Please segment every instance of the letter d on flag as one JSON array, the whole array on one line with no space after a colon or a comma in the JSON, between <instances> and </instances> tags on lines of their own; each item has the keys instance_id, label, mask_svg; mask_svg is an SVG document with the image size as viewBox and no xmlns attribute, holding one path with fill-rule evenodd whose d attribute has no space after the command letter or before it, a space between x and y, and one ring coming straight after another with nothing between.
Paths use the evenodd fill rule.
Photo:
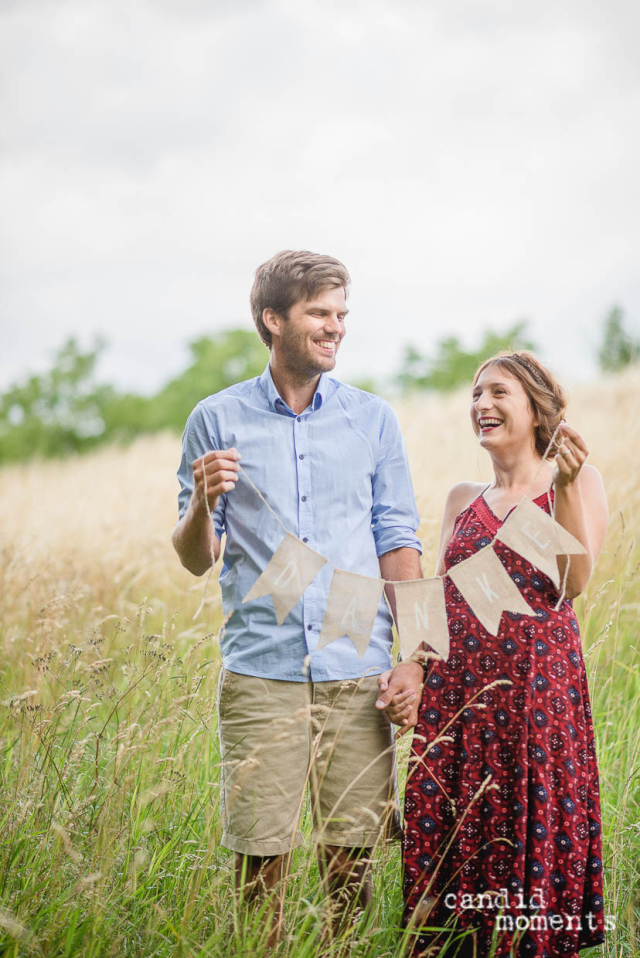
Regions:
<instances>
[{"instance_id":1,"label":"letter d on flag","mask_svg":"<svg viewBox=\"0 0 640 958\"><path fill-rule=\"evenodd\" d=\"M278 626L281 624L297 603L308 586L327 560L292 535L287 533L266 567L243 600L242 604L268 594L272 595Z\"/></svg>"}]
</instances>

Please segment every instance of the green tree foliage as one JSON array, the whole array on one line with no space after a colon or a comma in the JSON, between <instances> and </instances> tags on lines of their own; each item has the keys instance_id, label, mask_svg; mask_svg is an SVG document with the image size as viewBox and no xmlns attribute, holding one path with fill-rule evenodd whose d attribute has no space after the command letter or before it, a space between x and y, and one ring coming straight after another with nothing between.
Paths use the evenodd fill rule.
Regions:
<instances>
[{"instance_id":1,"label":"green tree foliage","mask_svg":"<svg viewBox=\"0 0 640 958\"><path fill-rule=\"evenodd\" d=\"M502 350L536 349L534 345L526 335L526 322L518 322L503 333L485 332L478 348L471 351L465 350L456 336L446 337L438 342L434 357L429 357L423 354L412 345L406 346L402 364L402 372L395 378L403 392L428 389L442 391L452 390L461 385L470 383L477 366L485 359Z\"/></svg>"},{"instance_id":2,"label":"green tree foliage","mask_svg":"<svg viewBox=\"0 0 640 958\"><path fill-rule=\"evenodd\" d=\"M267 352L254 331L233 328L212 337L201 337L190 344L191 361L187 369L150 397L129 393L119 393L113 387L96 382L96 364L105 344L99 341L88 352L81 351L75 338L68 340L55 356L50 371L13 386L0 397L0 462L22 460L38 454L43 457L60 456L83 451L107 440L128 440L142 433L168 429L181 431L190 412L199 400L234 383L262 373L267 360Z\"/></svg>"},{"instance_id":3,"label":"green tree foliage","mask_svg":"<svg viewBox=\"0 0 640 958\"><path fill-rule=\"evenodd\" d=\"M62 455L89 448L102 439L105 431L103 411L113 395L112 387L97 385L94 380L96 362L105 344L98 342L88 352L81 352L75 339L70 338L55 356L52 368L44 374L31 376L22 383L14 385L0 397L0 461L23 459L35 454L45 456Z\"/></svg>"},{"instance_id":4,"label":"green tree foliage","mask_svg":"<svg viewBox=\"0 0 640 958\"><path fill-rule=\"evenodd\" d=\"M241 381L261 374L268 360L268 353L255 331L240 329L230 329L214 337L202 337L190 343L191 363L183 373L169 382L153 399L153 408L148 421L151 429L169 428L181 432L190 412L201 399Z\"/></svg>"},{"instance_id":5,"label":"green tree foliage","mask_svg":"<svg viewBox=\"0 0 640 958\"><path fill-rule=\"evenodd\" d=\"M599 367L604 371L617 371L633 363L637 363L640 358L640 340L634 340L624 327L624 313L620 307L614 306L604 319L602 342L598 355Z\"/></svg>"}]
</instances>

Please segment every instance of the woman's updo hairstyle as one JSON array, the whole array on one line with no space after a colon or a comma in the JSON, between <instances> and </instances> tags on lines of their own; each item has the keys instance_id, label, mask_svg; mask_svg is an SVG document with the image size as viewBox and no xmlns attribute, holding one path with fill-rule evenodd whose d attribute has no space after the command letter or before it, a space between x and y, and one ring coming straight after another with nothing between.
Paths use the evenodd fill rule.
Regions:
<instances>
[{"instance_id":1,"label":"woman's updo hairstyle","mask_svg":"<svg viewBox=\"0 0 640 958\"><path fill-rule=\"evenodd\" d=\"M535 416L539 423L535 430L535 449L543 458L546 452L548 459L555 457L560 440L555 440L551 448L547 451L551 439L559 423L563 420L568 400L566 394L550 370L543 366L533 353L526 351L500 353L484 361L476 371L473 383L475 385L480 375L488 366L495 365L503 369L520 382L526 393Z\"/></svg>"}]
</instances>

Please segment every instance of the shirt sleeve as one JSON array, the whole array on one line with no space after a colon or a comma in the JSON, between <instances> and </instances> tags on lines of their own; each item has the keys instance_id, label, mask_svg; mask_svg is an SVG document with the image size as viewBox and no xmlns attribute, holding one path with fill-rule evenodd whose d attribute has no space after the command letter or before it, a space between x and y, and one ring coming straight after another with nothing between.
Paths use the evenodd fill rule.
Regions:
<instances>
[{"instance_id":1,"label":"shirt sleeve","mask_svg":"<svg viewBox=\"0 0 640 958\"><path fill-rule=\"evenodd\" d=\"M416 534L419 524L419 518L403 439L397 417L387 402L382 405L380 419L380 437L378 458L372 484L373 497L372 526L378 557L396 548L407 547L422 551L421 543Z\"/></svg>"},{"instance_id":2,"label":"shirt sleeve","mask_svg":"<svg viewBox=\"0 0 640 958\"><path fill-rule=\"evenodd\" d=\"M214 425L207 416L201 404L198 404L188 418L182 438L182 454L177 476L181 488L178 497L178 505L179 519L185 514L190 501L193 489L193 462L206 453L221 448L220 443ZM220 539L226 529L225 520L226 495L221 495L212 515L216 536Z\"/></svg>"}]
</instances>

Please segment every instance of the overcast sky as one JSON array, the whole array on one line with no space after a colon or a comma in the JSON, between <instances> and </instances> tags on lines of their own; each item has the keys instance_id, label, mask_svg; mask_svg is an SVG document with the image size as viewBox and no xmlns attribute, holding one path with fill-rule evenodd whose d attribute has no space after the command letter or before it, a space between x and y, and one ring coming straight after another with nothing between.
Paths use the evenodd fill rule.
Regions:
<instances>
[{"instance_id":1,"label":"overcast sky","mask_svg":"<svg viewBox=\"0 0 640 958\"><path fill-rule=\"evenodd\" d=\"M603 317L614 302L624 307L630 328L640 332L640 5L634 0L518 0L365 0L41 0L0 0L0 65L2 88L0 135L0 389L25 372L43 367L54 349L73 333L86 345L99 333L111 344L100 369L104 377L130 389L152 390L185 366L187 341L233 324L251 326L248 298L254 267L282 248L305 248L342 258L353 276L348 331L337 370L344 379L396 372L406 342L429 351L441 336L455 333L471 345L485 327L500 329L526 317L543 356L569 379L591 375Z\"/></svg>"}]
</instances>

